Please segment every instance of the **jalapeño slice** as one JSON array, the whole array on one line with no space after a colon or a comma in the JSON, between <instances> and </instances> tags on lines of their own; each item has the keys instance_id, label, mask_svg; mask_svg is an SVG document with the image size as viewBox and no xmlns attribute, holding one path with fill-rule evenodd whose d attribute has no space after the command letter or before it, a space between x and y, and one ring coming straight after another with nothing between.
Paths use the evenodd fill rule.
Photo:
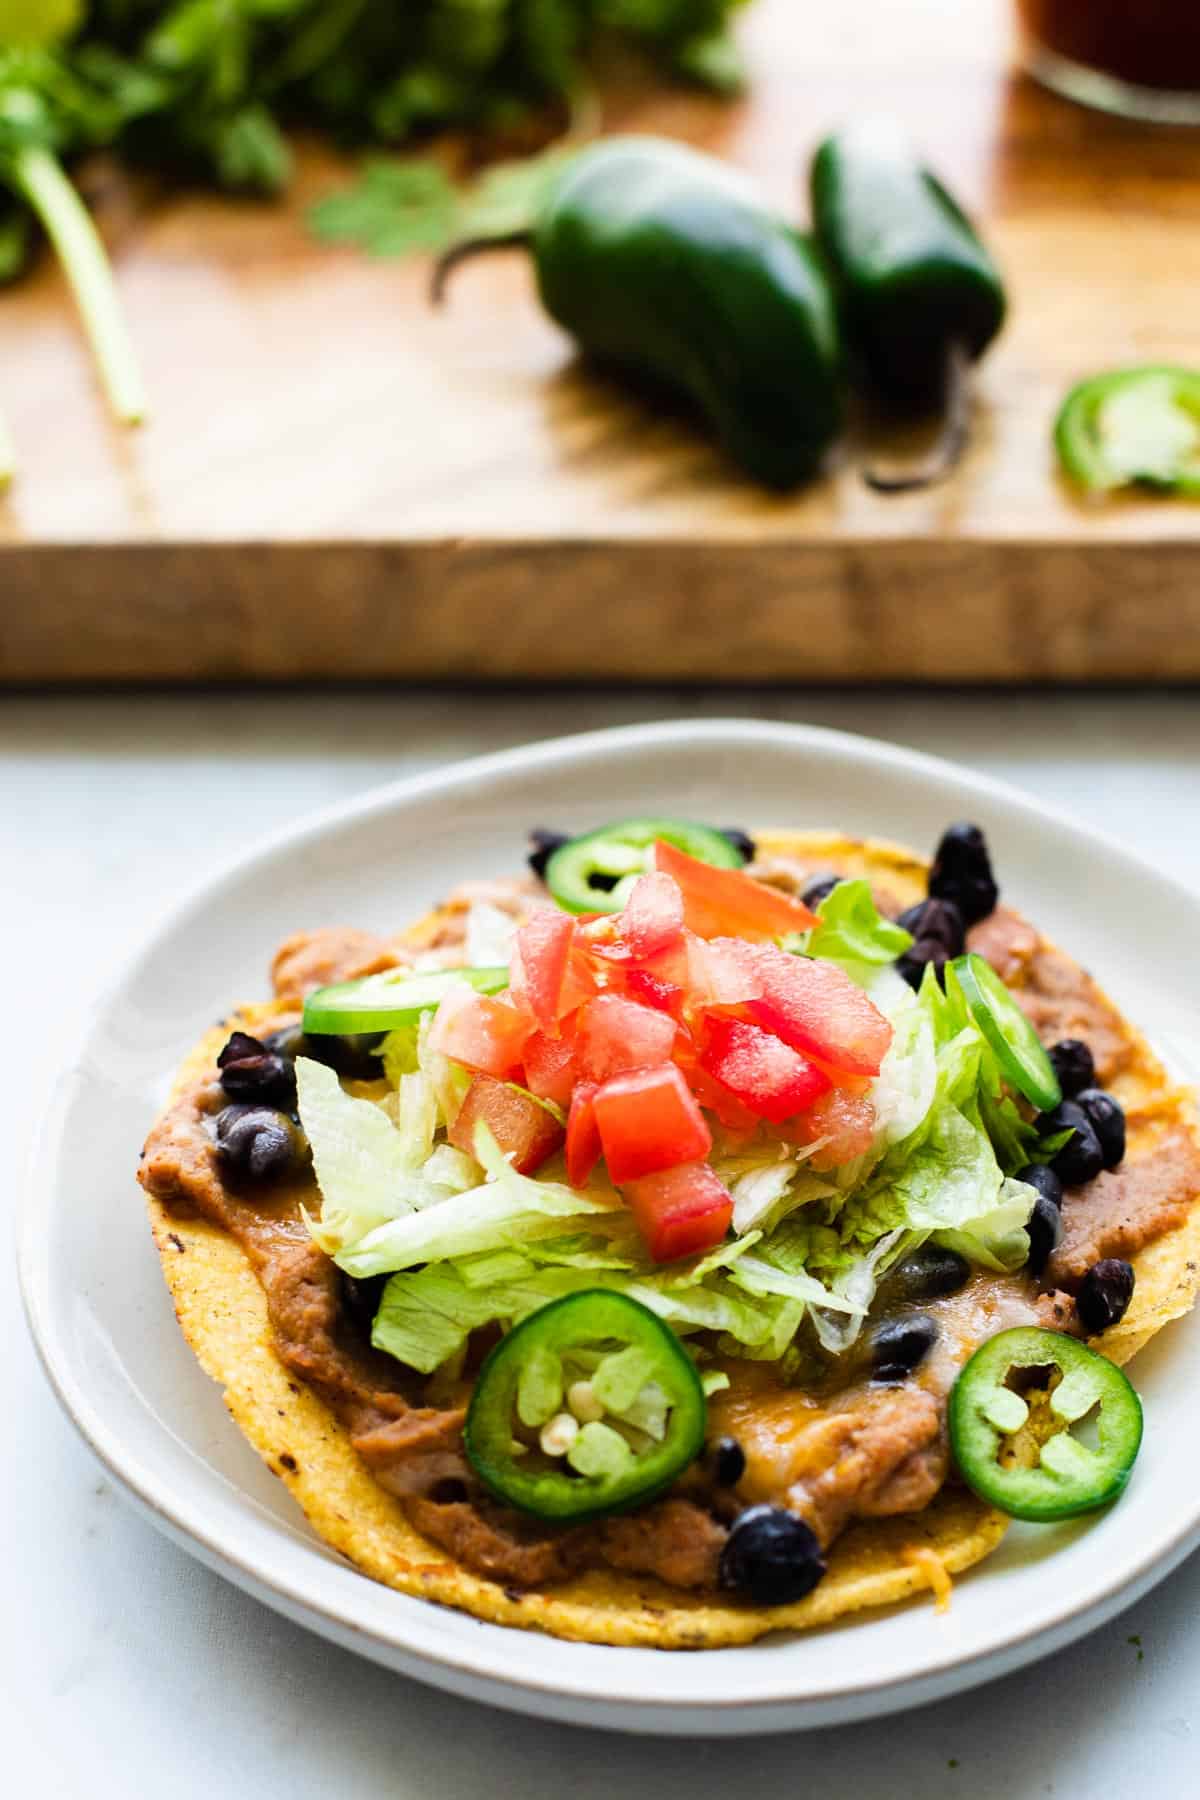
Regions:
<instances>
[{"instance_id":1,"label":"jalape\u00f1o slice","mask_svg":"<svg viewBox=\"0 0 1200 1800\"><path fill-rule=\"evenodd\" d=\"M435 1010L450 987L464 981L481 993L494 994L509 986L509 969L502 967L421 970L395 969L314 990L304 1001L303 1030L316 1034L345 1035L392 1030L417 1022L423 1012Z\"/></svg>"},{"instance_id":2,"label":"jalape\u00f1o slice","mask_svg":"<svg viewBox=\"0 0 1200 1800\"><path fill-rule=\"evenodd\" d=\"M464 1438L468 1461L495 1496L541 1519L574 1522L640 1505L663 1491L698 1454L705 1438L706 1404L698 1372L673 1332L642 1304L616 1291L599 1288L573 1294L542 1307L516 1326L489 1354L479 1374L467 1415Z\"/></svg>"},{"instance_id":3,"label":"jalape\u00f1o slice","mask_svg":"<svg viewBox=\"0 0 1200 1800\"><path fill-rule=\"evenodd\" d=\"M1163 492L1200 497L1200 372L1172 365L1145 365L1105 372L1079 382L1066 397L1055 422L1054 437L1059 457L1067 476L1089 491L1104 492L1135 485Z\"/></svg>"},{"instance_id":4,"label":"jalape\u00f1o slice","mask_svg":"<svg viewBox=\"0 0 1200 1800\"><path fill-rule=\"evenodd\" d=\"M949 1432L955 1459L966 1482L983 1499L1016 1519L1048 1523L1091 1511L1119 1497L1127 1482L1142 1441L1143 1419L1140 1400L1123 1372L1113 1363L1074 1338L1037 1327L1019 1327L1002 1332L982 1345L963 1368L950 1395ZM1051 1417L1067 1427L1041 1446L1039 1461L1032 1467L1002 1464L998 1458L1004 1441L1025 1424L1029 1410L1025 1399L1006 1383L1013 1370L1057 1369L1060 1379L1048 1397ZM1069 1426L1098 1406L1098 1448L1092 1449L1070 1433Z\"/></svg>"},{"instance_id":5,"label":"jalape\u00f1o slice","mask_svg":"<svg viewBox=\"0 0 1200 1800\"><path fill-rule=\"evenodd\" d=\"M1060 1083L1047 1053L1037 1036L1036 1031L1004 983L982 956L972 952L954 959L947 969L947 982L956 979L973 1018L996 1056L1004 1075L1018 1091L1041 1111L1051 1111L1063 1098Z\"/></svg>"},{"instance_id":6,"label":"jalape\u00f1o slice","mask_svg":"<svg viewBox=\"0 0 1200 1800\"><path fill-rule=\"evenodd\" d=\"M745 860L741 851L723 831L687 821L649 817L619 821L569 841L552 853L545 867L545 881L554 899L562 909L576 913L621 912L634 882L649 866L653 844L660 838L695 858L718 867L741 868Z\"/></svg>"}]
</instances>

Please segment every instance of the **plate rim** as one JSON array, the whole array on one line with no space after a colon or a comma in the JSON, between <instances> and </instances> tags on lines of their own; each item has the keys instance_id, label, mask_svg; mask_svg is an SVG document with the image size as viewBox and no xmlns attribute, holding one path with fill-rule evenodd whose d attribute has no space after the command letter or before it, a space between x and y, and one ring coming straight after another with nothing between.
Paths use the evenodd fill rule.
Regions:
<instances>
[{"instance_id":1,"label":"plate rim","mask_svg":"<svg viewBox=\"0 0 1200 1800\"><path fill-rule=\"evenodd\" d=\"M1061 1647L1117 1614L1166 1575L1200 1542L1200 1511L1088 1597L1041 1622L1015 1624L993 1643L965 1655L948 1642L913 1673L879 1682L866 1676L814 1694L789 1690L777 1679L767 1691L736 1697L647 1694L525 1669L516 1677L499 1671L489 1641L447 1644L421 1642L400 1608L391 1630L348 1616L335 1595L322 1595L322 1577L369 1578L317 1556L288 1573L286 1539L277 1559L252 1560L206 1527L194 1501L127 1448L74 1376L69 1347L61 1343L42 1287L39 1251L56 1194L57 1153L87 1052L117 997L164 942L226 889L284 852L295 851L328 832L437 792L447 795L549 763L590 762L600 755L681 743L819 746L865 763L882 761L919 780L922 774L953 779L1034 819L1078 834L1133 872L1147 873L1195 913L1200 903L1178 877L1150 865L1111 836L1012 785L954 761L871 736L813 725L732 717L659 721L561 735L418 771L312 809L188 886L128 952L83 1011L76 1052L52 1082L31 1141L15 1214L19 1290L39 1361L59 1404L87 1446L146 1517L181 1547L289 1617L407 1674L508 1708L621 1729L694 1732L701 1712L708 1732L792 1729L893 1712L979 1683ZM400 1596L416 1608L435 1605L416 1596ZM636 1652L674 1660L684 1652Z\"/></svg>"}]
</instances>

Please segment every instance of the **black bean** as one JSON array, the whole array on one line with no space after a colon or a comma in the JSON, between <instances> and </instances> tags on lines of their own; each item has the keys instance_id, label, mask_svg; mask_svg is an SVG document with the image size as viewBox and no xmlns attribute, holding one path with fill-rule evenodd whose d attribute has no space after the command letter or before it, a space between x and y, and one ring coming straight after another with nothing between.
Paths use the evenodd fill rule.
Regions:
<instances>
[{"instance_id":1,"label":"black bean","mask_svg":"<svg viewBox=\"0 0 1200 1800\"><path fill-rule=\"evenodd\" d=\"M301 1024L297 1022L270 1032L263 1040L265 1048L271 1052L293 1061L299 1056L305 1056L309 1054L306 1037Z\"/></svg>"},{"instance_id":2,"label":"black bean","mask_svg":"<svg viewBox=\"0 0 1200 1800\"><path fill-rule=\"evenodd\" d=\"M895 922L910 932L917 941L928 941L943 946L950 957L962 954L965 948L965 925L961 911L953 901L930 897L905 910Z\"/></svg>"},{"instance_id":3,"label":"black bean","mask_svg":"<svg viewBox=\"0 0 1200 1800\"><path fill-rule=\"evenodd\" d=\"M1037 1129L1042 1136L1051 1136L1069 1128L1073 1134L1052 1158L1050 1165L1065 1186L1080 1185L1094 1178L1104 1168L1104 1158L1098 1136L1090 1119L1076 1101L1065 1100L1051 1111L1040 1115L1037 1121Z\"/></svg>"},{"instance_id":4,"label":"black bean","mask_svg":"<svg viewBox=\"0 0 1200 1800\"><path fill-rule=\"evenodd\" d=\"M1064 1098L1073 1098L1083 1089L1091 1087L1095 1081L1095 1067L1091 1050L1084 1041L1076 1039L1063 1039L1050 1047L1048 1054L1060 1084Z\"/></svg>"},{"instance_id":5,"label":"black bean","mask_svg":"<svg viewBox=\"0 0 1200 1800\"><path fill-rule=\"evenodd\" d=\"M542 828L533 828L529 834L530 849L527 857L528 865L532 871L539 879L544 880L547 863L554 852L570 841L568 835L555 831Z\"/></svg>"},{"instance_id":6,"label":"black bean","mask_svg":"<svg viewBox=\"0 0 1200 1800\"><path fill-rule=\"evenodd\" d=\"M236 1104L223 1109L216 1119L217 1153L222 1163L235 1174L263 1183L278 1179L287 1173L298 1160L299 1142L296 1130L284 1114L266 1107Z\"/></svg>"},{"instance_id":7,"label":"black bean","mask_svg":"<svg viewBox=\"0 0 1200 1800\"><path fill-rule=\"evenodd\" d=\"M827 1569L816 1537L808 1523L783 1507L760 1504L746 1510L735 1520L721 1553L719 1568L719 1585L742 1594L757 1606L783 1605L801 1599L815 1587Z\"/></svg>"},{"instance_id":8,"label":"black bean","mask_svg":"<svg viewBox=\"0 0 1200 1800\"><path fill-rule=\"evenodd\" d=\"M341 1036L337 1035L309 1033L305 1038L305 1055L333 1069L338 1073L350 1079L371 1080L382 1078L383 1064L376 1052L384 1034L374 1033Z\"/></svg>"},{"instance_id":9,"label":"black bean","mask_svg":"<svg viewBox=\"0 0 1200 1800\"><path fill-rule=\"evenodd\" d=\"M1076 1097L1076 1102L1089 1118L1100 1144L1106 1169L1115 1168L1124 1159L1126 1147L1126 1122L1123 1108L1115 1098L1101 1089L1093 1087L1081 1090Z\"/></svg>"},{"instance_id":10,"label":"black bean","mask_svg":"<svg viewBox=\"0 0 1200 1800\"><path fill-rule=\"evenodd\" d=\"M927 1244L903 1259L887 1276L887 1291L889 1298L916 1301L928 1300L959 1291L970 1278L970 1265L964 1257L954 1251Z\"/></svg>"},{"instance_id":11,"label":"black bean","mask_svg":"<svg viewBox=\"0 0 1200 1800\"><path fill-rule=\"evenodd\" d=\"M933 964L940 984L944 985L944 970L946 962L961 954L965 947L965 927L961 912L952 901L931 897L906 910L896 922L913 934L913 944L896 961L897 970L915 991L920 989L927 965Z\"/></svg>"},{"instance_id":12,"label":"black bean","mask_svg":"<svg viewBox=\"0 0 1200 1800\"><path fill-rule=\"evenodd\" d=\"M959 823L949 827L940 840L930 872L928 891L933 897L954 902L967 926L975 924L994 910L999 892L993 873L985 838L979 827L970 823Z\"/></svg>"},{"instance_id":13,"label":"black bean","mask_svg":"<svg viewBox=\"0 0 1200 1800\"><path fill-rule=\"evenodd\" d=\"M727 838L741 855L745 863L753 860L756 854L756 847L753 837L740 828L720 828L721 834Z\"/></svg>"},{"instance_id":14,"label":"black bean","mask_svg":"<svg viewBox=\"0 0 1200 1800\"><path fill-rule=\"evenodd\" d=\"M919 992L924 981L926 968L930 966L934 968L939 985L944 986L944 969L948 958L943 950L935 944L928 942L914 944L896 959L895 968L901 976L914 990Z\"/></svg>"},{"instance_id":15,"label":"black bean","mask_svg":"<svg viewBox=\"0 0 1200 1800\"><path fill-rule=\"evenodd\" d=\"M217 1058L217 1066L223 1070L230 1062L263 1055L266 1047L260 1039L240 1030L235 1030L230 1036Z\"/></svg>"},{"instance_id":16,"label":"black bean","mask_svg":"<svg viewBox=\"0 0 1200 1800\"><path fill-rule=\"evenodd\" d=\"M1120 1321L1127 1311L1135 1287L1135 1273L1129 1261L1106 1257L1096 1262L1085 1274L1076 1298L1079 1318L1089 1335L1097 1335Z\"/></svg>"},{"instance_id":17,"label":"black bean","mask_svg":"<svg viewBox=\"0 0 1200 1800\"><path fill-rule=\"evenodd\" d=\"M1063 1225L1060 1207L1043 1193L1039 1193L1027 1225L1030 1246L1027 1266L1033 1275L1040 1278L1051 1255L1062 1240Z\"/></svg>"},{"instance_id":18,"label":"black bean","mask_svg":"<svg viewBox=\"0 0 1200 1800\"><path fill-rule=\"evenodd\" d=\"M713 1479L719 1486L734 1487L741 1479L745 1471L746 1463L744 1451L736 1439L730 1436L723 1436L715 1441L710 1448L709 1459Z\"/></svg>"},{"instance_id":19,"label":"black bean","mask_svg":"<svg viewBox=\"0 0 1200 1800\"><path fill-rule=\"evenodd\" d=\"M905 1380L926 1356L938 1337L938 1329L934 1320L926 1315L914 1315L885 1322L875 1331L870 1341L872 1364L872 1378L877 1381L891 1383Z\"/></svg>"},{"instance_id":20,"label":"black bean","mask_svg":"<svg viewBox=\"0 0 1200 1800\"><path fill-rule=\"evenodd\" d=\"M1025 1166L1017 1172L1015 1179L1034 1188L1056 1208L1061 1208L1063 1196L1063 1183L1052 1167L1046 1164L1034 1163Z\"/></svg>"},{"instance_id":21,"label":"black bean","mask_svg":"<svg viewBox=\"0 0 1200 1800\"><path fill-rule=\"evenodd\" d=\"M269 1051L255 1039L245 1039L245 1034L235 1033L217 1061L221 1071L221 1085L230 1099L237 1102L257 1103L289 1111L296 1104L297 1092L294 1063L286 1057ZM239 1040L258 1045L256 1050L231 1055L236 1045L240 1052Z\"/></svg>"},{"instance_id":22,"label":"black bean","mask_svg":"<svg viewBox=\"0 0 1200 1800\"><path fill-rule=\"evenodd\" d=\"M436 1504L445 1505L462 1504L469 1499L469 1491L465 1482L458 1477L444 1477L436 1482L428 1497Z\"/></svg>"},{"instance_id":23,"label":"black bean","mask_svg":"<svg viewBox=\"0 0 1200 1800\"><path fill-rule=\"evenodd\" d=\"M802 890L801 897L803 904L815 911L824 899L839 885L843 878L835 874L830 874L812 879Z\"/></svg>"},{"instance_id":24,"label":"black bean","mask_svg":"<svg viewBox=\"0 0 1200 1800\"><path fill-rule=\"evenodd\" d=\"M338 1278L343 1315L356 1331L369 1342L373 1322L389 1277L385 1275L355 1279L339 1269Z\"/></svg>"}]
</instances>

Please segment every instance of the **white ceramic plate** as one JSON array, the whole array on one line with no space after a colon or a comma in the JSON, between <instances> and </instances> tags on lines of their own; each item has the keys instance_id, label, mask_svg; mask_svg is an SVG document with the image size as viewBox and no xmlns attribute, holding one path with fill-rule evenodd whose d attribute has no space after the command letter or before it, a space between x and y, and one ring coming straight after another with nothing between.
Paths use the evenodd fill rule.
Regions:
<instances>
[{"instance_id":1,"label":"white ceramic plate","mask_svg":"<svg viewBox=\"0 0 1200 1800\"><path fill-rule=\"evenodd\" d=\"M814 729L730 721L626 729L541 744L386 788L299 825L210 883L166 922L102 1003L79 1056L62 1079L34 1157L22 1231L22 1281L33 1332L58 1397L90 1446L156 1524L215 1569L291 1617L410 1676L524 1712L624 1729L713 1734L821 1725L888 1712L961 1689L1042 1655L1095 1627L1164 1576L1200 1539L1200 1456L1192 1398L1200 1389L1200 1328L1187 1322L1167 1330L1135 1366L1147 1413L1146 1442L1129 1493L1110 1515L1060 1528L1014 1527L997 1554L957 1584L950 1612L940 1616L924 1601L813 1633L696 1655L580 1646L493 1626L392 1592L364 1578L315 1540L283 1489L243 1441L178 1333L133 1178L139 1147L175 1064L232 1001L265 992L265 960L279 938L299 927L339 921L388 930L419 914L459 879L517 868L531 824L586 828L615 817L662 812L740 825L828 827L931 847L947 821L970 816L986 826L1004 890L1092 968L1184 1077L1200 1071L1200 1020L1186 990L1200 932L1200 907L1189 893L1105 840L1008 789L948 764L869 740Z\"/></svg>"}]
</instances>

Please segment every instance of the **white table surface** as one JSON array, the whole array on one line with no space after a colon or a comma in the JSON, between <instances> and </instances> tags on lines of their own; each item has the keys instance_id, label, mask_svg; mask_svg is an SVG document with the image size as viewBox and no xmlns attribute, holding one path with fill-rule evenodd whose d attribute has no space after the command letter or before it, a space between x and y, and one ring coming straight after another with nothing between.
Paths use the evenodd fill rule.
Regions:
<instances>
[{"instance_id":1,"label":"white table surface","mask_svg":"<svg viewBox=\"0 0 1200 1800\"><path fill-rule=\"evenodd\" d=\"M59 1416L27 1340L8 1257L0 1265L0 1318L11 1452L0 1465L0 1541L8 1566L0 1615L0 1727L10 1796L152 1796L181 1800L451 1797L468 1800L596 1800L638 1785L664 1800L804 1794L897 1800L920 1794L997 1797L1196 1794L1200 1717L1200 1557L1086 1643L982 1690L878 1724L738 1744L619 1738L507 1716L403 1681L290 1625L191 1561L129 1510ZM1190 696L695 695L665 692L634 695L210 695L11 699L0 703L0 917L9 946L1 1144L16 1194L32 1118L94 992L170 901L276 823L395 775L544 736L653 717L750 713L856 729L957 758L1093 818L1184 878L1200 883L1200 700Z\"/></svg>"}]
</instances>

